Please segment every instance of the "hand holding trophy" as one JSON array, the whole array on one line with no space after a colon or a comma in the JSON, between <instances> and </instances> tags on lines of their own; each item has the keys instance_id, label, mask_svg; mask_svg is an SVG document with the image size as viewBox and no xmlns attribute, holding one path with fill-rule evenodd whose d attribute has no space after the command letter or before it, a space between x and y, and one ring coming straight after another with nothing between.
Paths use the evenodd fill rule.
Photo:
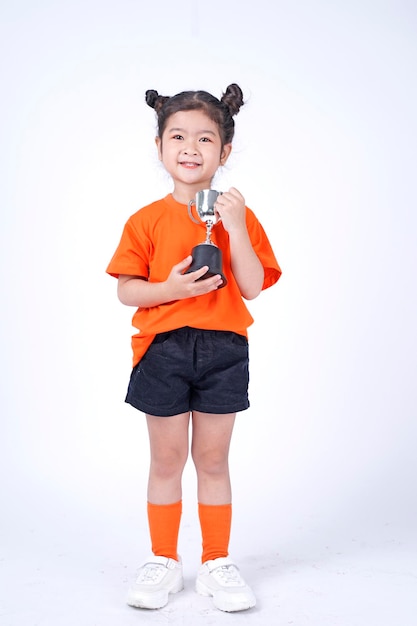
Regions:
<instances>
[{"instance_id":1,"label":"hand holding trophy","mask_svg":"<svg viewBox=\"0 0 417 626\"><path fill-rule=\"evenodd\" d=\"M199 280L205 279L215 275L220 275L223 281L219 288L226 286L227 281L222 272L222 252L211 240L211 234L212 228L222 219L215 213L214 206L218 196L223 193L212 189L207 189L197 192L195 199L190 201L188 205L188 212L191 219L198 224L202 222L206 224L206 240L193 248L191 253L193 258L192 262L186 274L197 270L204 266L208 266L208 270ZM193 206L195 204L199 219L195 218L192 211Z\"/></svg>"}]
</instances>

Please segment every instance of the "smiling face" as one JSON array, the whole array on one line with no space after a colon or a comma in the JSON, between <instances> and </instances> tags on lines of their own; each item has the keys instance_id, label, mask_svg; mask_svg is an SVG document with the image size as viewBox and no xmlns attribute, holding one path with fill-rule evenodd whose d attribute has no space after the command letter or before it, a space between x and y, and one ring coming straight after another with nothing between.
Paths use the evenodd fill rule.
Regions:
<instances>
[{"instance_id":1,"label":"smiling face","mask_svg":"<svg viewBox=\"0 0 417 626\"><path fill-rule=\"evenodd\" d=\"M156 137L159 158L174 181L174 189L173 196L178 202L188 203L199 190L210 188L211 182L219 166L225 164L232 148L231 144L222 145L221 138L217 124L213 121L201 110L188 110L175 113L168 118L162 138Z\"/></svg>"}]
</instances>

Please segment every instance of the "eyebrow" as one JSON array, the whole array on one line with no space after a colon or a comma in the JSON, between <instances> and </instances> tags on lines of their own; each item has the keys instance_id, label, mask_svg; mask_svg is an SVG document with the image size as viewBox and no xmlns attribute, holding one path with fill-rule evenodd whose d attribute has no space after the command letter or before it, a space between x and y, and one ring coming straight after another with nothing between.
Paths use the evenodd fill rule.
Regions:
<instances>
[{"instance_id":1,"label":"eyebrow","mask_svg":"<svg viewBox=\"0 0 417 626\"><path fill-rule=\"evenodd\" d=\"M210 134L214 136L217 133L213 132L215 131L202 129L202 130L197 131L197 134ZM179 128L171 128L167 131L170 132L185 132L186 130L187 129Z\"/></svg>"}]
</instances>

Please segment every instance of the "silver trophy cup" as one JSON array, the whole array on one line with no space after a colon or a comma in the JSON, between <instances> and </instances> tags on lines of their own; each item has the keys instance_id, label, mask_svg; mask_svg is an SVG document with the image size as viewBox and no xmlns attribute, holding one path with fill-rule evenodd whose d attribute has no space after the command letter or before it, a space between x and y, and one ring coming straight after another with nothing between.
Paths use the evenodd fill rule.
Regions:
<instances>
[{"instance_id":1,"label":"silver trophy cup","mask_svg":"<svg viewBox=\"0 0 417 626\"><path fill-rule=\"evenodd\" d=\"M222 271L222 252L211 240L211 234L212 228L222 219L215 213L214 206L218 196L223 193L212 189L207 189L197 192L195 199L190 201L188 205L188 212L191 219L198 224L205 223L206 227L206 238L204 242L195 246L191 253L193 258L190 266L186 273L189 273L197 270L204 266L208 266L208 270L199 280L205 279L215 275L220 275L223 281L219 288L226 286L227 281ZM199 219L196 219L193 214L193 206L195 206Z\"/></svg>"}]
</instances>

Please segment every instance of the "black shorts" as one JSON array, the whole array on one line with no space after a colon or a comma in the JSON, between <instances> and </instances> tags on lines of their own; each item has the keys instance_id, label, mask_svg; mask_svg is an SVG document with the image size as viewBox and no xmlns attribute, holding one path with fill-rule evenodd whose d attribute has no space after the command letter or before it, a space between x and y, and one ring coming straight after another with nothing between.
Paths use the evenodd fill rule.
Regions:
<instances>
[{"instance_id":1,"label":"black shorts","mask_svg":"<svg viewBox=\"0 0 417 626\"><path fill-rule=\"evenodd\" d=\"M133 368L125 401L139 410L151 415L166 417L192 411L220 414L233 413L249 408L248 392L249 374L248 342L246 337L233 332L204 330L186 327L176 330L158 334L139 363Z\"/></svg>"}]
</instances>

